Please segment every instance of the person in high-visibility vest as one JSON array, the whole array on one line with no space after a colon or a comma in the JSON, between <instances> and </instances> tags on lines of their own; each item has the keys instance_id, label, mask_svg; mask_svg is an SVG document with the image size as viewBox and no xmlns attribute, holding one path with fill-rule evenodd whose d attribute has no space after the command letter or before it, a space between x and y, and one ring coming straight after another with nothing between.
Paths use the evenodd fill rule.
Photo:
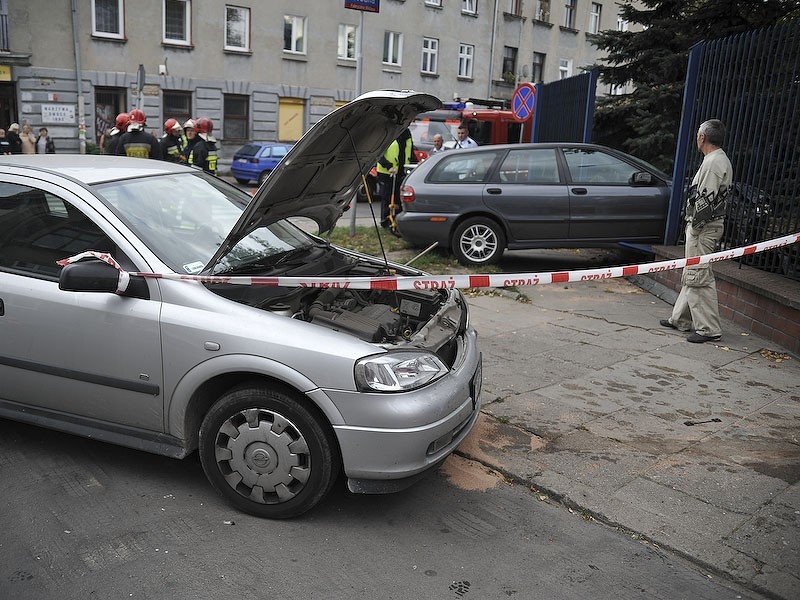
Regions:
<instances>
[{"instance_id":1,"label":"person in high-visibility vest","mask_svg":"<svg viewBox=\"0 0 800 600\"><path fill-rule=\"evenodd\" d=\"M164 134L160 140L161 154L163 160L177 163L182 162L182 154L184 145L183 140L183 129L176 119L170 118L165 121L164 126Z\"/></svg>"},{"instance_id":2,"label":"person in high-visibility vest","mask_svg":"<svg viewBox=\"0 0 800 600\"><path fill-rule=\"evenodd\" d=\"M413 149L413 142L410 131L406 129L392 142L379 160L377 166L377 194L381 200L381 227L386 228L392 228L394 212L400 209L400 187L405 175L404 165L417 161ZM392 200L394 200L395 207L391 208Z\"/></svg>"},{"instance_id":3,"label":"person in high-visibility vest","mask_svg":"<svg viewBox=\"0 0 800 600\"><path fill-rule=\"evenodd\" d=\"M217 166L217 151L216 140L213 136L213 122L208 118L199 118L195 123L195 128L198 139L188 156L188 164L197 166L212 174L216 174Z\"/></svg>"}]
</instances>

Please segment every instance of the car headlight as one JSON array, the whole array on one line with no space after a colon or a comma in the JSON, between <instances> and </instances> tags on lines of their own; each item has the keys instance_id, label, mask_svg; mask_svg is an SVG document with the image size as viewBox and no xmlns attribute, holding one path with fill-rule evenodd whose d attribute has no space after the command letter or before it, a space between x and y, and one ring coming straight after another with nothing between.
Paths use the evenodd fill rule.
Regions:
<instances>
[{"instance_id":1,"label":"car headlight","mask_svg":"<svg viewBox=\"0 0 800 600\"><path fill-rule=\"evenodd\" d=\"M357 387L361 391L397 392L412 390L423 386L445 375L449 370L436 355L426 352L395 352L365 358L358 361L355 366L355 378Z\"/></svg>"}]
</instances>

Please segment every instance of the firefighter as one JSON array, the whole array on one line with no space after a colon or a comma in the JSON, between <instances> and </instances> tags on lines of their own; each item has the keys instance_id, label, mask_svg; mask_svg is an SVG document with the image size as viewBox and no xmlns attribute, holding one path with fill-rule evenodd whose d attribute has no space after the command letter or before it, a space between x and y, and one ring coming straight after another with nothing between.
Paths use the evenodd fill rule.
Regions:
<instances>
[{"instance_id":1,"label":"firefighter","mask_svg":"<svg viewBox=\"0 0 800 600\"><path fill-rule=\"evenodd\" d=\"M217 150L216 141L212 134L213 132L213 122L208 118L198 118L195 124L195 129L198 139L188 156L188 164L197 166L212 174L216 174L217 166Z\"/></svg>"},{"instance_id":2,"label":"firefighter","mask_svg":"<svg viewBox=\"0 0 800 600\"><path fill-rule=\"evenodd\" d=\"M146 121L146 117L143 111L139 109L134 109L129 114L129 118L128 131L121 136L116 148L116 154L124 156L142 158L161 159L161 153L158 140L151 134L145 131Z\"/></svg>"},{"instance_id":3,"label":"firefighter","mask_svg":"<svg viewBox=\"0 0 800 600\"><path fill-rule=\"evenodd\" d=\"M164 134L160 140L160 148L162 160L177 163L185 160L182 154L184 147L183 129L178 121L173 118L165 120L164 127Z\"/></svg>"},{"instance_id":4,"label":"firefighter","mask_svg":"<svg viewBox=\"0 0 800 600\"><path fill-rule=\"evenodd\" d=\"M196 137L195 122L191 117L183 125L184 134L183 139L183 149L182 153L183 157L183 162L188 162L188 157L199 138Z\"/></svg>"},{"instance_id":5,"label":"firefighter","mask_svg":"<svg viewBox=\"0 0 800 600\"><path fill-rule=\"evenodd\" d=\"M106 154L115 155L118 143L121 136L123 134L127 131L129 116L128 112L122 112L117 115L115 121L115 126L111 130L109 134L110 138L106 146Z\"/></svg>"}]
</instances>

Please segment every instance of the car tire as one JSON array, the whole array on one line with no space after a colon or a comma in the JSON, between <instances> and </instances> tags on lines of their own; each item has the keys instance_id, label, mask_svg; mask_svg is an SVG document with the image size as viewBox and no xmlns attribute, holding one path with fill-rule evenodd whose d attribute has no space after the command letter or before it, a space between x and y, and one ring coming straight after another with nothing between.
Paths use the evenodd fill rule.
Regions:
<instances>
[{"instance_id":1,"label":"car tire","mask_svg":"<svg viewBox=\"0 0 800 600\"><path fill-rule=\"evenodd\" d=\"M452 252L461 264L469 266L477 266L497 263L502 256L506 243L505 236L501 227L496 221L483 217L476 217L465 220L456 227L451 243Z\"/></svg>"},{"instance_id":2,"label":"car tire","mask_svg":"<svg viewBox=\"0 0 800 600\"><path fill-rule=\"evenodd\" d=\"M250 180L236 177L235 180L241 185L246 185L248 184Z\"/></svg>"},{"instance_id":3,"label":"car tire","mask_svg":"<svg viewBox=\"0 0 800 600\"><path fill-rule=\"evenodd\" d=\"M269 175L272 172L269 170L265 170L260 173L258 179L258 186L262 185L265 180Z\"/></svg>"},{"instance_id":4,"label":"car tire","mask_svg":"<svg viewBox=\"0 0 800 600\"><path fill-rule=\"evenodd\" d=\"M201 463L208 479L221 495L240 510L256 516L276 519L295 517L311 509L325 497L338 477L341 461L333 435L326 423L293 395L284 391L257 384L238 387L222 396L211 408L203 419L199 434L199 452Z\"/></svg>"}]
</instances>

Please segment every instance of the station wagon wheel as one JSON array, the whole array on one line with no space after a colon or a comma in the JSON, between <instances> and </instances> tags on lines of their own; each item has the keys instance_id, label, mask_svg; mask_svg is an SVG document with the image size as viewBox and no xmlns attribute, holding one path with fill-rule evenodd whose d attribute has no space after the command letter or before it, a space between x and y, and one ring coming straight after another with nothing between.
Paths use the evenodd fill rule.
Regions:
<instances>
[{"instance_id":1,"label":"station wagon wheel","mask_svg":"<svg viewBox=\"0 0 800 600\"><path fill-rule=\"evenodd\" d=\"M489 218L475 217L466 220L456 228L451 245L452 251L460 263L466 265L478 265L493 264L499 261L505 248L505 236L499 224Z\"/></svg>"},{"instance_id":2,"label":"station wagon wheel","mask_svg":"<svg viewBox=\"0 0 800 600\"><path fill-rule=\"evenodd\" d=\"M265 170L260 173L258 179L258 185L260 186L264 181L270 174L272 170Z\"/></svg>"},{"instance_id":3,"label":"station wagon wheel","mask_svg":"<svg viewBox=\"0 0 800 600\"><path fill-rule=\"evenodd\" d=\"M237 388L221 397L212 407L202 422L199 440L199 454L204 471L214 487L237 508L253 515L270 518L288 518L302 514L317 504L331 489L340 469L340 458L330 432L310 410L289 394L258 385Z\"/></svg>"}]
</instances>

